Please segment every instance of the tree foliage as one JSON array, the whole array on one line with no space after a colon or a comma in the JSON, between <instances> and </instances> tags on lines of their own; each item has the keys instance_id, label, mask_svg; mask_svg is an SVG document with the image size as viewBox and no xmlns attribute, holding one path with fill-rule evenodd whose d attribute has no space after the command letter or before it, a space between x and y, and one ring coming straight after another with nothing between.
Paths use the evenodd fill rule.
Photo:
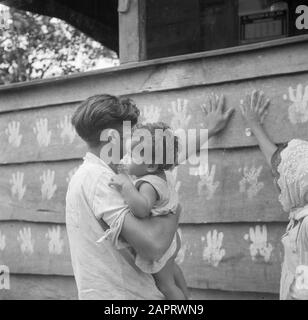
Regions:
<instances>
[{"instance_id":1,"label":"tree foliage","mask_svg":"<svg viewBox=\"0 0 308 320\"><path fill-rule=\"evenodd\" d=\"M103 60L108 60L111 64L117 64L117 58L115 53L59 19L43 16L10 8L10 13L9 28L0 30L0 84L4 84L64 75L90 70L99 67Z\"/></svg>"}]
</instances>

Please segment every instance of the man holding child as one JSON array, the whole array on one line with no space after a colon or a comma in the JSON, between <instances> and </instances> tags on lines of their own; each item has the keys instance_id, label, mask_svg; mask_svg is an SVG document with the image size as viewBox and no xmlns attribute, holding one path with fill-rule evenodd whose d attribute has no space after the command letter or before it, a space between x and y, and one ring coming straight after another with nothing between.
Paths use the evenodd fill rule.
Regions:
<instances>
[{"instance_id":1,"label":"man holding child","mask_svg":"<svg viewBox=\"0 0 308 320\"><path fill-rule=\"evenodd\" d=\"M172 202L167 196L163 206L160 197L163 193L153 181L157 181L163 190L174 190L168 179L164 174L165 169L173 169L169 166L160 166L156 164L141 164L135 173L143 172L140 176L150 176L157 175L156 180L148 179L142 183L138 191L125 174L119 172L119 158L111 153L108 157L101 149L108 144L120 144L120 158L124 157L125 141L123 123L129 121L134 128L138 121L139 111L133 101L109 95L98 95L89 98L82 103L73 115L72 122L79 136L86 142L88 150L83 163L71 179L66 198L66 222L75 279L77 284L79 299L141 299L188 298L185 281L173 262L181 244L175 239L181 208L177 202ZM212 96L205 110L205 122L209 124L206 136L199 135L197 145L203 145L207 139L223 130L227 125L233 111L224 109L224 97ZM155 271L165 270L160 277L155 277L156 272L146 272L136 264L136 257L140 257L145 262L151 262L150 267L154 266L153 262L161 262ZM159 286L158 279L166 279L166 283L171 276L171 286ZM102 141L101 135L108 130L108 141ZM126 194L121 191L127 187L131 191ZM166 259L162 259L168 250L171 252ZM183 159L176 159L180 164ZM166 126L162 125L164 129L169 130ZM136 194L131 200L132 193ZM190 156L185 153L184 158ZM158 214L154 214L156 207Z\"/></svg>"}]
</instances>

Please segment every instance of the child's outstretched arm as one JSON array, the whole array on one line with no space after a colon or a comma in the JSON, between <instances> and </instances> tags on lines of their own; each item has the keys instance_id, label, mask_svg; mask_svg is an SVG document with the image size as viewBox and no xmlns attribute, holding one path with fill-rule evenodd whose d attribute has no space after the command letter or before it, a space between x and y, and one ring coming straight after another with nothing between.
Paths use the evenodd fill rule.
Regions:
<instances>
[{"instance_id":1,"label":"child's outstretched arm","mask_svg":"<svg viewBox=\"0 0 308 320\"><path fill-rule=\"evenodd\" d=\"M196 143L196 150L198 154L201 148L209 139L225 129L234 111L233 107L227 110L225 108L225 98L223 94L219 97L212 93L208 100L208 103L202 106L201 107L205 115L205 119L204 122L208 132L197 132ZM186 152L182 152L179 156L178 163L181 163L190 157L192 155L189 153L188 142L186 140L186 148L182 148Z\"/></svg>"},{"instance_id":2,"label":"child's outstretched arm","mask_svg":"<svg viewBox=\"0 0 308 320\"><path fill-rule=\"evenodd\" d=\"M247 127L250 128L257 140L261 150L265 157L268 164L271 168L271 159L273 155L277 149L277 147L271 140L267 135L264 129L262 124L266 114L267 114L267 109L270 103L270 99L264 100L264 93L254 90L251 95L247 95L245 101L241 101L241 110L243 118Z\"/></svg>"},{"instance_id":3,"label":"child's outstretched arm","mask_svg":"<svg viewBox=\"0 0 308 320\"><path fill-rule=\"evenodd\" d=\"M149 217L154 204L157 199L157 194L154 188L150 184L145 182L140 185L139 192L130 180L128 176L123 173L121 173L114 176L110 181L109 186L115 187L122 195L135 217L142 218Z\"/></svg>"}]
</instances>

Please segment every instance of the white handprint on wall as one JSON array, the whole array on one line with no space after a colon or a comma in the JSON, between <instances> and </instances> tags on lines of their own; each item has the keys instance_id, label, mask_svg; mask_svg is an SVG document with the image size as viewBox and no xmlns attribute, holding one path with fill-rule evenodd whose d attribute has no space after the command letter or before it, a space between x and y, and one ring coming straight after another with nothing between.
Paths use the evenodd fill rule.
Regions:
<instances>
[{"instance_id":1,"label":"white handprint on wall","mask_svg":"<svg viewBox=\"0 0 308 320\"><path fill-rule=\"evenodd\" d=\"M200 196L204 193L207 200L208 200L212 199L220 183L219 181L214 182L215 178L216 169L216 165L212 165L211 169L209 170L208 166L204 167L205 166L200 165L198 172L199 178L200 176L200 180L198 183L198 193Z\"/></svg>"},{"instance_id":2,"label":"white handprint on wall","mask_svg":"<svg viewBox=\"0 0 308 320\"><path fill-rule=\"evenodd\" d=\"M245 166L243 172L243 177L239 183L240 190L240 193L244 193L247 192L248 198L251 199L255 197L264 186L264 182L259 182L258 180L264 166L260 166L258 169L254 166L252 166L249 170L247 166ZM240 173L243 169L239 169ZM248 184L248 189L247 187Z\"/></svg>"},{"instance_id":3,"label":"white handprint on wall","mask_svg":"<svg viewBox=\"0 0 308 320\"><path fill-rule=\"evenodd\" d=\"M43 172L42 176L40 176L40 180L42 181L41 187L41 191L42 199L45 200L50 200L54 195L58 185L54 184L55 176L55 171L49 170L48 168L48 170Z\"/></svg>"},{"instance_id":4,"label":"white handprint on wall","mask_svg":"<svg viewBox=\"0 0 308 320\"><path fill-rule=\"evenodd\" d=\"M289 115L289 119L292 124L303 123L307 122L308 120L308 84L304 89L302 84L298 84L297 88L295 90L291 87L289 87L289 98L286 94L283 96L284 100L290 100L292 103L289 107L288 111Z\"/></svg>"},{"instance_id":5,"label":"white handprint on wall","mask_svg":"<svg viewBox=\"0 0 308 320\"><path fill-rule=\"evenodd\" d=\"M181 240L181 246L180 250L179 250L176 258L175 261L178 265L182 264L184 261L186 252L188 248L188 247L187 243L183 244L182 239L182 232L180 228L179 228L177 232L178 232L180 240Z\"/></svg>"},{"instance_id":6,"label":"white handprint on wall","mask_svg":"<svg viewBox=\"0 0 308 320\"><path fill-rule=\"evenodd\" d=\"M207 243L203 251L203 260L205 261L212 266L217 267L222 259L225 255L226 252L225 249L222 249L222 245L224 234L221 232L218 233L216 229L207 233ZM203 236L200 241L205 242L205 238Z\"/></svg>"},{"instance_id":7,"label":"white handprint on wall","mask_svg":"<svg viewBox=\"0 0 308 320\"><path fill-rule=\"evenodd\" d=\"M172 112L173 116L171 122L171 128L177 133L178 130L182 129L186 130L188 127L189 123L191 119L191 115L188 115L188 100L177 99L177 101L173 101L172 104L172 108L168 110L170 111L168 112Z\"/></svg>"},{"instance_id":8,"label":"white handprint on wall","mask_svg":"<svg viewBox=\"0 0 308 320\"><path fill-rule=\"evenodd\" d=\"M74 141L76 134L76 132L71 122L71 120L70 116L66 115L65 115L64 119L60 121L60 123L57 127L62 130L60 135L62 140L63 145L67 140L70 144L71 143Z\"/></svg>"},{"instance_id":9,"label":"white handprint on wall","mask_svg":"<svg viewBox=\"0 0 308 320\"><path fill-rule=\"evenodd\" d=\"M60 226L58 226L56 227L50 228L46 234L46 238L49 239L48 247L50 255L51 254L59 255L63 252L63 248L64 242L61 238L61 233Z\"/></svg>"},{"instance_id":10,"label":"white handprint on wall","mask_svg":"<svg viewBox=\"0 0 308 320\"><path fill-rule=\"evenodd\" d=\"M18 201L22 200L26 191L26 186L23 185L24 175L24 173L20 172L15 172L17 173L13 173L11 178L9 182L10 182L11 186L11 193L13 197L17 197Z\"/></svg>"},{"instance_id":11,"label":"white handprint on wall","mask_svg":"<svg viewBox=\"0 0 308 320\"><path fill-rule=\"evenodd\" d=\"M68 172L68 175L66 179L66 182L69 183L72 177L78 169L80 167L76 167L72 169Z\"/></svg>"},{"instance_id":12,"label":"white handprint on wall","mask_svg":"<svg viewBox=\"0 0 308 320\"><path fill-rule=\"evenodd\" d=\"M5 249L6 245L6 237L0 230L0 251L3 251Z\"/></svg>"},{"instance_id":13,"label":"white handprint on wall","mask_svg":"<svg viewBox=\"0 0 308 320\"><path fill-rule=\"evenodd\" d=\"M34 250L34 240L32 239L31 230L29 227L27 228L23 228L23 229L19 231L19 235L17 238L17 239L20 244L20 248L23 254L33 254Z\"/></svg>"},{"instance_id":14,"label":"white handprint on wall","mask_svg":"<svg viewBox=\"0 0 308 320\"><path fill-rule=\"evenodd\" d=\"M269 242L268 244L267 233L267 228L265 224L261 227L262 226L258 225L254 228L250 228L249 230L249 234L247 234L243 237L247 241L251 241L250 247L249 247L252 260L255 261L257 260L257 257L262 257L266 263L270 260L272 249L273 251L273 247Z\"/></svg>"},{"instance_id":15,"label":"white handprint on wall","mask_svg":"<svg viewBox=\"0 0 308 320\"><path fill-rule=\"evenodd\" d=\"M159 121L160 116L161 112L161 108L156 106L151 105L149 106L144 106L143 110L141 112L141 116L143 120L142 122L143 124L148 123L154 123Z\"/></svg>"},{"instance_id":16,"label":"white handprint on wall","mask_svg":"<svg viewBox=\"0 0 308 320\"><path fill-rule=\"evenodd\" d=\"M9 144L16 148L20 146L21 144L22 136L20 133L20 122L16 121L13 121L9 123L7 129L6 128L5 133L8 137L8 140Z\"/></svg>"},{"instance_id":17,"label":"white handprint on wall","mask_svg":"<svg viewBox=\"0 0 308 320\"><path fill-rule=\"evenodd\" d=\"M37 141L40 147L46 147L50 144L51 136L51 132L52 131L48 130L48 119L46 118L42 118L38 120L37 119L35 127L33 129L34 134L36 134Z\"/></svg>"}]
</instances>

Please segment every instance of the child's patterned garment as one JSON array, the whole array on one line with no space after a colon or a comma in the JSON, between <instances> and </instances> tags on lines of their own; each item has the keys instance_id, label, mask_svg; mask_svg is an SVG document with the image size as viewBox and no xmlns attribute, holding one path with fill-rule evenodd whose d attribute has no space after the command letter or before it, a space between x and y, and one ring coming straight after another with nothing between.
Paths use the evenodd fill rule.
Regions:
<instances>
[{"instance_id":1,"label":"child's patterned garment","mask_svg":"<svg viewBox=\"0 0 308 320\"><path fill-rule=\"evenodd\" d=\"M301 266L304 271L308 265L308 207L307 203L308 185L308 142L300 140L291 140L288 144L280 153L281 160L277 168L279 177L277 182L281 191L279 198L284 210L290 213L290 222L287 228L287 232L282 239L285 251L284 259L282 269L280 292L280 299L308 299L308 292L304 287L298 285L297 273ZM274 158L272 163L275 163ZM302 276L303 280L306 277Z\"/></svg>"},{"instance_id":2,"label":"child's patterned garment","mask_svg":"<svg viewBox=\"0 0 308 320\"><path fill-rule=\"evenodd\" d=\"M175 189L175 183L172 175L169 171L165 171L167 181L155 175L147 175L136 180L135 181L135 186L138 188L144 182L151 184L156 191L159 198L157 202L152 208L151 213L154 216L165 215L169 213L176 213L176 209L178 205L178 197L177 193ZM174 254L177 248L177 234L175 234L174 238L170 246L161 259L153 261L149 261L138 255L136 257L135 263L143 272L148 273L156 273L163 268L166 263Z\"/></svg>"}]
</instances>

